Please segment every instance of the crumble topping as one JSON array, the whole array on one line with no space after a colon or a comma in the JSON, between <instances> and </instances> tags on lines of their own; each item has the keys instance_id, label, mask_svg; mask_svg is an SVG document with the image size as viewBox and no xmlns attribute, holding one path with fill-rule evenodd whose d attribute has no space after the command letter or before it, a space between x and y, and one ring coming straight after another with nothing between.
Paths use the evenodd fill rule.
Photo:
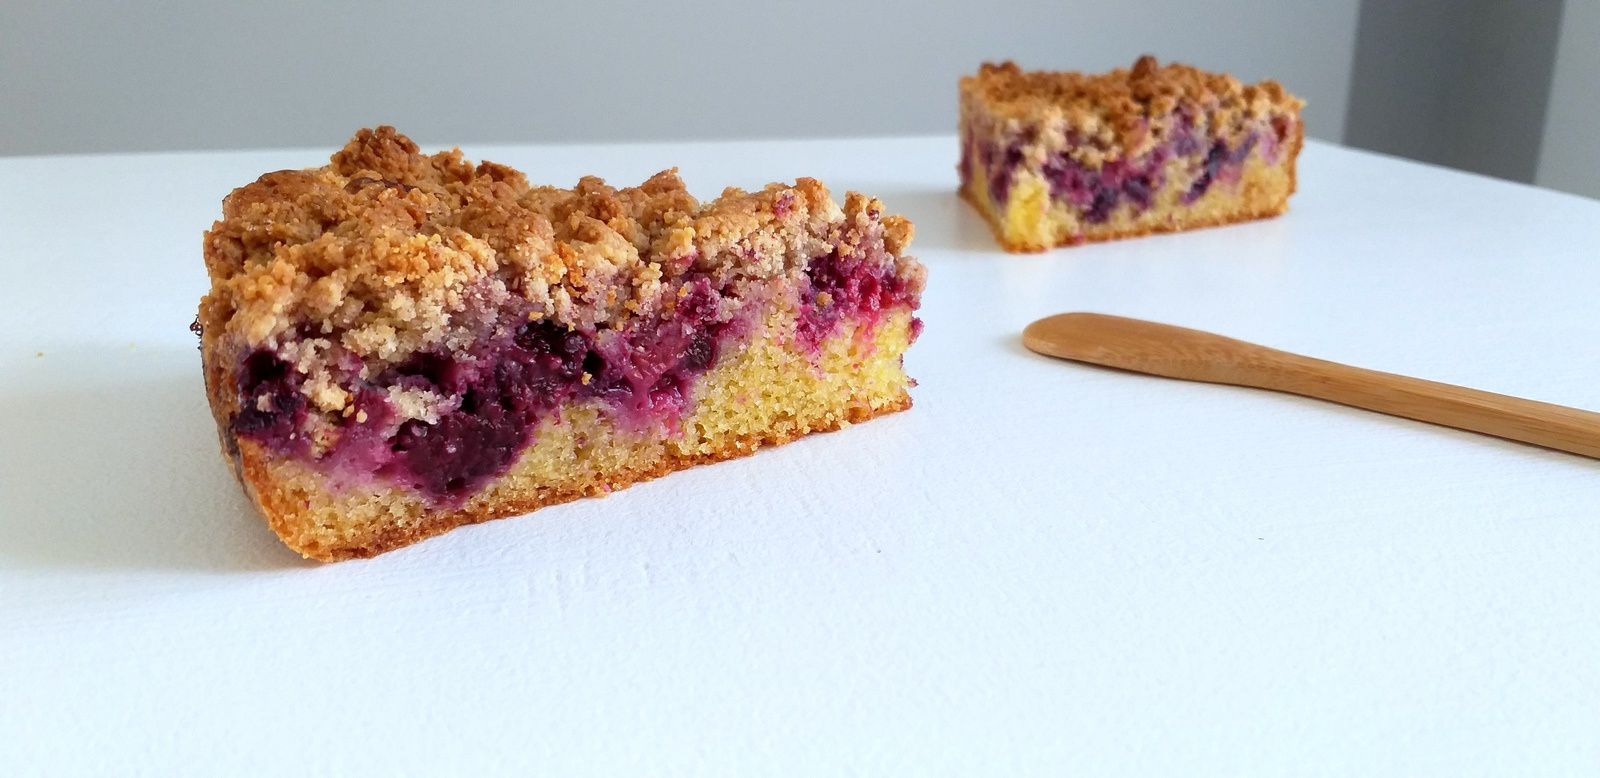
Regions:
<instances>
[{"instance_id":1,"label":"crumble topping","mask_svg":"<svg viewBox=\"0 0 1600 778\"><path fill-rule=\"evenodd\" d=\"M1273 109L1298 110L1304 102L1286 92L1276 80L1266 80L1254 85L1245 85L1229 74L1208 72L1180 63L1159 64L1152 55L1144 55L1130 68L1119 68L1099 75L1070 72L1025 71L1012 62L982 64L979 74L962 78L961 90L982 100L990 114L1020 117L1039 117L1053 112L1101 121L1116 129L1173 111L1181 99L1204 105L1226 120L1233 111L1259 116Z\"/></svg>"},{"instance_id":2,"label":"crumble topping","mask_svg":"<svg viewBox=\"0 0 1600 778\"><path fill-rule=\"evenodd\" d=\"M844 240L845 223L881 204L851 193L842 212L821 183L810 178L749 193L732 188L704 206L689 194L674 170L663 171L637 187L617 189L588 176L571 189L529 185L521 173L496 163L469 164L457 149L426 156L390 126L361 131L321 169L273 172L232 193L224 202L224 216L205 237L205 256L213 285L202 306L201 324L209 331L226 332L254 347L309 323L314 333L342 333L343 345L360 357L390 358L442 340L453 316L476 306L494 307L514 295L529 301L533 318L550 318L570 327L615 326L629 317L654 313L668 296L663 290L692 267L722 282L775 277ZM911 237L910 223L889 215L881 225L896 254Z\"/></svg>"},{"instance_id":3,"label":"crumble topping","mask_svg":"<svg viewBox=\"0 0 1600 778\"><path fill-rule=\"evenodd\" d=\"M804 178L749 193L732 187L704 205L689 194L674 170L663 171L636 187L614 188L595 176L583 178L572 189L530 185L520 172L493 162L470 163L457 149L424 156L412 141L388 126L361 131L322 168L271 172L225 198L222 217L205 236L205 259L212 284L197 317L205 353L224 360L266 349L304 376L297 389L315 409L336 419L361 413L351 387L396 367L418 353L463 351L507 326L506 312L568 331L624 330L632 322L669 316L699 283L721 290L719 320L733 317L729 309L773 280L805 274L812 258L868 245L913 292L921 291L925 269L903 253L913 229L902 217L883 215L880 201L851 192L841 208L819 181ZM390 388L388 402L404 419L435 420L446 409L435 392Z\"/></svg>"},{"instance_id":4,"label":"crumble topping","mask_svg":"<svg viewBox=\"0 0 1600 778\"><path fill-rule=\"evenodd\" d=\"M1177 62L1162 65L1151 55L1144 55L1130 68L1120 68L1099 75L1070 72L1025 71L1012 62L982 65L977 75L964 77L959 84L965 112L981 113L994 131L1016 130L1019 124L1065 125L1080 137L1077 147L1097 149L1082 160L1097 167L1109 150L1128 157L1145 151L1172 131L1172 125L1180 121L1221 134L1237 134L1242 127L1285 115L1296 116L1304 103L1271 79L1249 86L1226 74L1206 72Z\"/></svg>"}]
</instances>

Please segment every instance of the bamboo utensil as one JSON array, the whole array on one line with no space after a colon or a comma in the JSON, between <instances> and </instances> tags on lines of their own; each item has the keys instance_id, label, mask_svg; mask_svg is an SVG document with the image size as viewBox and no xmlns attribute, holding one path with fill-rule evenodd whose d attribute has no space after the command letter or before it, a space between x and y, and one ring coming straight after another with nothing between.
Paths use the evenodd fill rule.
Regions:
<instances>
[{"instance_id":1,"label":"bamboo utensil","mask_svg":"<svg viewBox=\"0 0 1600 778\"><path fill-rule=\"evenodd\" d=\"M1089 313L1064 313L1033 322L1023 332L1023 344L1031 350L1050 356L1172 378L1258 388L1284 392L1569 452L1600 459L1600 413L1361 368L1287 352L1202 331L1129 318Z\"/></svg>"}]
</instances>

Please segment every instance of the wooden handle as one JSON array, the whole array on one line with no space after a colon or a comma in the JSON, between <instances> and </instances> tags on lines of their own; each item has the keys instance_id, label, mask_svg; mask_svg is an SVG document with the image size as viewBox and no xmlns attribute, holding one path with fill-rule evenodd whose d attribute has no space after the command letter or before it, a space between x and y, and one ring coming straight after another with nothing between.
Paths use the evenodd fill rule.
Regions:
<instances>
[{"instance_id":1,"label":"wooden handle","mask_svg":"<svg viewBox=\"0 0 1600 778\"><path fill-rule=\"evenodd\" d=\"M1035 321L1024 330L1025 347L1046 355L1167 377L1267 389L1290 393L1592 457L1600 459L1600 413L1371 370L1294 354L1202 331L1134 319L1090 313L1066 313Z\"/></svg>"}]
</instances>

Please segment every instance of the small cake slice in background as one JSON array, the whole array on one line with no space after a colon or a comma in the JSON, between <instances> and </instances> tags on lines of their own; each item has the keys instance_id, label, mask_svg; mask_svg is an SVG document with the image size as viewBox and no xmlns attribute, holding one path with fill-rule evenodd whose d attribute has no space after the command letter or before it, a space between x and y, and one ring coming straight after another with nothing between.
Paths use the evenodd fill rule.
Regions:
<instances>
[{"instance_id":1,"label":"small cake slice in background","mask_svg":"<svg viewBox=\"0 0 1600 778\"><path fill-rule=\"evenodd\" d=\"M841 206L811 178L752 192L730 189L706 204L692 197L672 170L624 190L587 177L572 189L530 186L520 172L492 163L470 164L455 150L424 156L410 140L387 127L362 131L321 169L272 172L230 194L204 245L211 285L197 316L207 390L224 449L250 497L285 544L323 561L371 556L457 527L611 490L697 464L722 460L911 406L902 357L921 328L915 318L926 270L906 252L913 226L870 197L851 192Z\"/></svg>"},{"instance_id":2,"label":"small cake slice in background","mask_svg":"<svg viewBox=\"0 0 1600 778\"><path fill-rule=\"evenodd\" d=\"M987 64L960 83L961 192L990 222L1000 242L1010 251L1038 251L1057 246L1210 226L1280 215L1296 186L1295 163L1303 141L1302 103L1273 80L1246 86L1229 75L1207 73L1181 64L1160 65L1147 55L1130 68L1097 75L1062 72L1025 72L1012 63Z\"/></svg>"}]
</instances>

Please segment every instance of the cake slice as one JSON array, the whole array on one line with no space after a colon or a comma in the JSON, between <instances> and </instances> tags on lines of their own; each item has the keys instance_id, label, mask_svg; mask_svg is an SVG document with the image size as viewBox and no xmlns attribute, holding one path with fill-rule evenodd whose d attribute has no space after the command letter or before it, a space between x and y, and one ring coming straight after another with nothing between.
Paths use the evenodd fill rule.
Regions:
<instances>
[{"instance_id":1,"label":"cake slice","mask_svg":"<svg viewBox=\"0 0 1600 778\"><path fill-rule=\"evenodd\" d=\"M1050 247L1210 226L1279 215L1296 187L1295 162L1303 141L1302 103L1272 80L1248 87L1228 75L1207 73L1179 64L1162 65L1145 55L1133 67L1099 75L1056 72L1025 72L1012 63L985 66L960 82L961 193L990 223L999 241L1010 251L1040 251Z\"/></svg>"},{"instance_id":2,"label":"cake slice","mask_svg":"<svg viewBox=\"0 0 1600 778\"><path fill-rule=\"evenodd\" d=\"M913 226L868 196L850 193L840 208L821 183L808 178L750 193L731 188L709 203L696 202L672 170L620 191L589 177L572 189L532 186L515 170L493 163L469 164L457 150L423 156L408 138L384 127L362 131L323 168L269 173L229 195L203 246L211 283L197 316L207 389L226 457L272 529L300 554L325 561L370 556L464 525L610 491L692 465L722 460L911 406L902 357L922 326L915 316L926 270L905 252Z\"/></svg>"}]
</instances>

